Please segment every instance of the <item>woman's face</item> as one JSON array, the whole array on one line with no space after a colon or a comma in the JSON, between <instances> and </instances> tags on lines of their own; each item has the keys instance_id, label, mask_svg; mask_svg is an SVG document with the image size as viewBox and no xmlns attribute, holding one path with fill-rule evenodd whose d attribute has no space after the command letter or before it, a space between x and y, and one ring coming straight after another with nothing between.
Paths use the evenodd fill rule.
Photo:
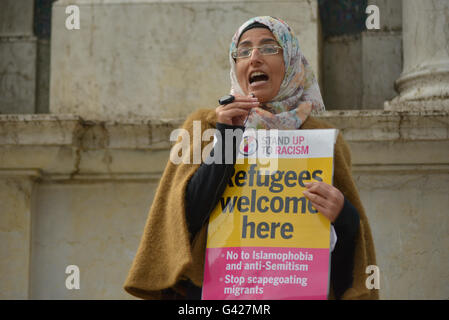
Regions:
<instances>
[{"instance_id":1,"label":"woman's face","mask_svg":"<svg viewBox=\"0 0 449 320\"><path fill-rule=\"evenodd\" d=\"M236 59L236 76L241 88L246 95L253 93L258 99L262 103L271 101L278 93L284 77L285 71L282 49L275 55L261 55L258 49L254 49L250 57L246 58ZM254 28L245 32L241 37L237 48L246 47L258 47L265 44L272 44L279 45L270 30L263 28ZM255 73L258 72L260 76L254 76Z\"/></svg>"}]
</instances>

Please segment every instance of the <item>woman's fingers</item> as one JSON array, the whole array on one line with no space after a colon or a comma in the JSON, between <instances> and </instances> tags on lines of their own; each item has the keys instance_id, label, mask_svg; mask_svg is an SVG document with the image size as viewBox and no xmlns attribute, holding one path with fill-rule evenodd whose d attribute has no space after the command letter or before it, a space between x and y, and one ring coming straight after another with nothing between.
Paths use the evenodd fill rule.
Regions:
<instances>
[{"instance_id":1,"label":"woman's fingers","mask_svg":"<svg viewBox=\"0 0 449 320\"><path fill-rule=\"evenodd\" d=\"M249 110L260 105L256 98L248 96L242 96L236 95L234 101L226 105L220 106L216 108L217 120L218 122L225 123L231 125L243 125L244 119L248 114Z\"/></svg>"},{"instance_id":2,"label":"woman's fingers","mask_svg":"<svg viewBox=\"0 0 449 320\"><path fill-rule=\"evenodd\" d=\"M218 107L221 108L224 110L227 110L235 108L243 108L248 109L256 107L260 105L261 104L257 101L235 101L235 102L222 106Z\"/></svg>"},{"instance_id":3,"label":"woman's fingers","mask_svg":"<svg viewBox=\"0 0 449 320\"><path fill-rule=\"evenodd\" d=\"M256 106L260 105L257 98L249 96L243 96L237 95L236 94L235 99L233 102L223 106L220 107L224 110L226 110L236 108L252 108Z\"/></svg>"},{"instance_id":4,"label":"woman's fingers","mask_svg":"<svg viewBox=\"0 0 449 320\"><path fill-rule=\"evenodd\" d=\"M308 190L308 191L321 195L323 198L327 198L326 199L330 197L332 193L332 188L334 188L334 187L330 185L323 182L306 182L305 185Z\"/></svg>"},{"instance_id":5,"label":"woman's fingers","mask_svg":"<svg viewBox=\"0 0 449 320\"><path fill-rule=\"evenodd\" d=\"M309 191L305 190L303 193L313 203L320 205L320 206L325 208L329 205L327 199L322 196L319 194L313 193Z\"/></svg>"},{"instance_id":6,"label":"woman's fingers","mask_svg":"<svg viewBox=\"0 0 449 320\"><path fill-rule=\"evenodd\" d=\"M234 108L233 109L225 110L220 111L220 116L228 118L232 118L238 116L245 115L248 113L248 109Z\"/></svg>"},{"instance_id":7,"label":"woman's fingers","mask_svg":"<svg viewBox=\"0 0 449 320\"><path fill-rule=\"evenodd\" d=\"M334 218L332 210L328 207L329 205L328 200L323 197L320 195L305 190L303 193L309 200L314 208L324 215L325 216L332 222L334 222Z\"/></svg>"},{"instance_id":8,"label":"woman's fingers","mask_svg":"<svg viewBox=\"0 0 449 320\"><path fill-rule=\"evenodd\" d=\"M332 222L335 222L331 220L330 215L328 212L327 208L323 207L320 205L316 203L312 202L312 206L318 211L321 213L326 217Z\"/></svg>"},{"instance_id":9,"label":"woman's fingers","mask_svg":"<svg viewBox=\"0 0 449 320\"><path fill-rule=\"evenodd\" d=\"M257 100L259 99L254 96L249 95L245 96L246 95L240 95L237 94L233 96L235 97L234 102L239 101L259 101Z\"/></svg>"},{"instance_id":10,"label":"woman's fingers","mask_svg":"<svg viewBox=\"0 0 449 320\"><path fill-rule=\"evenodd\" d=\"M324 215L332 222L335 222L343 207L344 201L344 196L338 189L331 185L327 184L323 182L315 182L313 183L304 183L307 189L303 192L305 196L309 199L314 207Z\"/></svg>"},{"instance_id":11,"label":"woman's fingers","mask_svg":"<svg viewBox=\"0 0 449 320\"><path fill-rule=\"evenodd\" d=\"M217 122L219 122L231 125L243 125L244 119L248 114L249 110L247 109L236 108L224 110L219 110L218 107L216 111L217 117Z\"/></svg>"}]
</instances>

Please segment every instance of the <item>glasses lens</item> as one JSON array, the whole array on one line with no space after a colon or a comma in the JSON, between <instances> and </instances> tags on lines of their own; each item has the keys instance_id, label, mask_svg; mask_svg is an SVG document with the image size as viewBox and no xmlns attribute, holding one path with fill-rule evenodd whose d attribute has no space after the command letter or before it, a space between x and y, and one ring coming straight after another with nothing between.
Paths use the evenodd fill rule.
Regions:
<instances>
[{"instance_id":1,"label":"glasses lens","mask_svg":"<svg viewBox=\"0 0 449 320\"><path fill-rule=\"evenodd\" d=\"M260 52L265 55L270 55L278 53L278 47L274 45L265 45L260 48Z\"/></svg>"},{"instance_id":2,"label":"glasses lens","mask_svg":"<svg viewBox=\"0 0 449 320\"><path fill-rule=\"evenodd\" d=\"M253 48L241 48L237 50L237 57L240 58L249 57L251 55L252 49Z\"/></svg>"},{"instance_id":3,"label":"glasses lens","mask_svg":"<svg viewBox=\"0 0 449 320\"><path fill-rule=\"evenodd\" d=\"M253 50L255 48L258 48L260 53L263 55L273 55L278 53L279 51L279 47L275 45L269 44L258 47L254 47L254 48L250 47L240 48L236 51L232 53L233 58L245 58L250 57Z\"/></svg>"}]
</instances>

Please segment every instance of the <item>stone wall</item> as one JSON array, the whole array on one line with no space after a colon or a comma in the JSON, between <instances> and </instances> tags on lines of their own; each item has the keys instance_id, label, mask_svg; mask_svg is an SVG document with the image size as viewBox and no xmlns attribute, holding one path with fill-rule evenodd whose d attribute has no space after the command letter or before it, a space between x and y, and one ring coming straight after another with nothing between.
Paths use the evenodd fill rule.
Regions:
<instances>
[{"instance_id":1,"label":"stone wall","mask_svg":"<svg viewBox=\"0 0 449 320\"><path fill-rule=\"evenodd\" d=\"M0 116L0 174L2 185L0 189L1 233L0 269L5 290L1 290L2 298L65 299L131 299L121 288L136 251L159 178L168 158L168 134L180 124L172 121L166 122L143 118L114 121L85 120L77 116L48 115ZM447 112L425 112L405 113L390 111L335 111L326 113L320 117L341 129L352 150L353 173L372 228L381 275L381 297L385 299L439 299L448 297L448 226L447 209L449 205L449 116ZM80 267L81 290L66 290L65 285L65 266L74 264Z\"/></svg>"},{"instance_id":2,"label":"stone wall","mask_svg":"<svg viewBox=\"0 0 449 320\"><path fill-rule=\"evenodd\" d=\"M186 114L199 107L215 107L215 99L228 89L227 47L234 31L245 19L257 14L277 15L290 23L297 32L306 55L322 81L323 96L332 98L327 107L371 110L327 111L320 117L341 129L352 150L353 174L372 228L381 278L381 299L449 299L448 244L449 170L448 57L444 35L447 4L443 0L415 1L367 1L379 4L382 20L381 31L328 39L322 44L316 1L125 1L57 1L53 8L53 30L51 42L51 70L50 114L31 114L45 110L45 92L36 93L36 84L47 77L38 70L49 61L39 63L39 50L49 50L49 46L36 46L36 37L32 31L32 1L4 1L0 13L0 114L0 131L0 299L133 299L121 289L137 248L159 179L168 159L170 132L179 126ZM81 29L69 31L64 26L66 5L77 3L81 10ZM65 269L69 264L80 267L80 290L67 290ZM427 49L414 53L414 39L428 43ZM383 102L395 97L394 82L400 94L383 108ZM323 71L319 63L323 51ZM219 45L208 48L211 41Z\"/></svg>"},{"instance_id":3,"label":"stone wall","mask_svg":"<svg viewBox=\"0 0 449 320\"><path fill-rule=\"evenodd\" d=\"M305 55L319 77L319 44L318 9L316 1L297 0L293 1L208 1L204 0L188 1L59 1L53 6L50 102L51 113L73 113L83 116L103 117L107 115L114 118L121 117L148 116L170 118L185 117L195 109L216 106L218 97L229 93L230 87L228 50L233 34L244 21L258 15L269 15L281 17L289 23L298 36ZM80 10L80 30L67 30L65 26L65 6L78 2Z\"/></svg>"},{"instance_id":4,"label":"stone wall","mask_svg":"<svg viewBox=\"0 0 449 320\"><path fill-rule=\"evenodd\" d=\"M332 33L324 39L323 50L323 96L327 108L332 110L339 109L343 110L352 109L380 109L385 100L390 100L396 96L394 85L402 70L402 1L378 0L368 0L367 5L375 5L379 8L380 18L380 30L371 30L351 28L342 29L338 34Z\"/></svg>"},{"instance_id":5,"label":"stone wall","mask_svg":"<svg viewBox=\"0 0 449 320\"><path fill-rule=\"evenodd\" d=\"M1 5L0 16L0 106L0 113L35 113L36 72L37 40L33 32L33 1L27 0L4 0Z\"/></svg>"},{"instance_id":6,"label":"stone wall","mask_svg":"<svg viewBox=\"0 0 449 320\"><path fill-rule=\"evenodd\" d=\"M121 288L138 244L149 207L161 173L168 158L169 134L180 123L157 121L148 118L130 119L121 122L89 121L73 115L0 115L0 271L0 299L92 299L106 299L131 298ZM81 290L67 290L65 268L69 265L76 265L80 268L81 280Z\"/></svg>"}]
</instances>

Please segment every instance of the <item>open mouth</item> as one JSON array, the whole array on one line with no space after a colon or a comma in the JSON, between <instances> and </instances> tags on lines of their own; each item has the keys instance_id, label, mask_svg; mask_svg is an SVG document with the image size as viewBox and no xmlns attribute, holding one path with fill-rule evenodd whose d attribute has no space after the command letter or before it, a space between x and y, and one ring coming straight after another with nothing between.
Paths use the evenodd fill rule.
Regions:
<instances>
[{"instance_id":1,"label":"open mouth","mask_svg":"<svg viewBox=\"0 0 449 320\"><path fill-rule=\"evenodd\" d=\"M253 83L264 81L268 81L269 77L268 75L262 72L256 71L258 72L252 72L249 77L249 83L251 84L255 84Z\"/></svg>"}]
</instances>

